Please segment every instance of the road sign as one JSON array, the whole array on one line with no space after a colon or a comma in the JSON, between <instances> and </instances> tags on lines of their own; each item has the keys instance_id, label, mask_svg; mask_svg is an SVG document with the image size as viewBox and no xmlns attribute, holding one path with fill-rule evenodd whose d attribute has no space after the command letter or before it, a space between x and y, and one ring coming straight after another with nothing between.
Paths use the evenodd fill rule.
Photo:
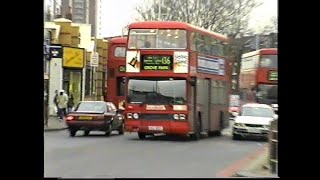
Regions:
<instances>
[{"instance_id":1,"label":"road sign","mask_svg":"<svg viewBox=\"0 0 320 180\"><path fill-rule=\"evenodd\" d=\"M91 53L90 66L93 67L98 67L99 65L99 54L97 52L93 52Z\"/></svg>"},{"instance_id":2,"label":"road sign","mask_svg":"<svg viewBox=\"0 0 320 180\"><path fill-rule=\"evenodd\" d=\"M63 57L63 53L62 46L50 46L50 47L49 51L50 49L50 54L52 58L61 58Z\"/></svg>"}]
</instances>

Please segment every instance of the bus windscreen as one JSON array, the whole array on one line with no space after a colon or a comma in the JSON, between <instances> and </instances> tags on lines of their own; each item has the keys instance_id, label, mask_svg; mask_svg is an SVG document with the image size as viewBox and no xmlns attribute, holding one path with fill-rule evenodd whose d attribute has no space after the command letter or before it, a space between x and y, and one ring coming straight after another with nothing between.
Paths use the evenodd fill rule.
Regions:
<instances>
[{"instance_id":1,"label":"bus windscreen","mask_svg":"<svg viewBox=\"0 0 320 180\"><path fill-rule=\"evenodd\" d=\"M183 105L187 103L186 96L186 79L164 78L158 78L152 77L154 78L133 78L129 79L128 84L128 103L140 104L159 105Z\"/></svg>"}]
</instances>

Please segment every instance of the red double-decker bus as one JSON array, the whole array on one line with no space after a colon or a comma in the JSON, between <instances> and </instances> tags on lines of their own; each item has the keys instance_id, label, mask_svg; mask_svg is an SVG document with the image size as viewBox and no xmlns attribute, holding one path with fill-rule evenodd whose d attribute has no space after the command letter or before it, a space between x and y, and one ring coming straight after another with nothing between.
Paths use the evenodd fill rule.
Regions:
<instances>
[{"instance_id":1,"label":"red double-decker bus","mask_svg":"<svg viewBox=\"0 0 320 180\"><path fill-rule=\"evenodd\" d=\"M108 75L107 73L106 88L105 97L106 97L105 101L109 101L114 103L118 108L119 109L124 110L125 94L125 62L126 64L125 55L126 49L127 37L113 37L115 38L108 39L108 52L107 69Z\"/></svg>"},{"instance_id":2,"label":"red double-decker bus","mask_svg":"<svg viewBox=\"0 0 320 180\"><path fill-rule=\"evenodd\" d=\"M243 54L242 57L239 80L239 85L241 93L241 98L243 102L254 102L266 104L277 104L277 100L278 98L277 94L278 88L278 67L277 48L266 48L255 51Z\"/></svg>"},{"instance_id":3,"label":"red double-decker bus","mask_svg":"<svg viewBox=\"0 0 320 180\"><path fill-rule=\"evenodd\" d=\"M129 32L126 57L126 73L127 77L126 82L127 87L126 94L125 126L126 132L137 132L140 139L144 139L148 135L152 135L160 133L171 135L176 135L189 136L193 139L198 139L203 135L212 135L216 134L220 135L222 129L228 126L228 100L230 89L231 61L226 56L226 48L229 41L227 37L181 22L165 22L158 21L154 22L137 22L129 25Z\"/></svg>"}]
</instances>

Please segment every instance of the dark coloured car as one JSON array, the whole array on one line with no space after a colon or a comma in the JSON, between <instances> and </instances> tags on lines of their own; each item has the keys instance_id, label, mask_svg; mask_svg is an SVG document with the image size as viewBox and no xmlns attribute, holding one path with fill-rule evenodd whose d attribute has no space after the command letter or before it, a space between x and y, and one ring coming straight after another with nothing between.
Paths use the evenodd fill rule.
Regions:
<instances>
[{"instance_id":1,"label":"dark coloured car","mask_svg":"<svg viewBox=\"0 0 320 180\"><path fill-rule=\"evenodd\" d=\"M117 109L114 104L110 102L100 101L81 101L75 110L69 113L66 118L66 123L68 127L71 137L75 136L77 131L83 130L85 136L89 135L90 131L104 131L106 136L109 136L113 130L117 130L120 134L124 134L124 122L123 117Z\"/></svg>"}]
</instances>

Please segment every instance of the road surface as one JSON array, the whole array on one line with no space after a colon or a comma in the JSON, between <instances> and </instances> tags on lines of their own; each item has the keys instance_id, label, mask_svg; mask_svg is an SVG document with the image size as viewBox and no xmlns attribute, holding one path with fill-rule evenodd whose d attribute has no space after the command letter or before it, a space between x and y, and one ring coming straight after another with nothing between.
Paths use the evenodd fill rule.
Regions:
<instances>
[{"instance_id":1,"label":"road surface","mask_svg":"<svg viewBox=\"0 0 320 180\"><path fill-rule=\"evenodd\" d=\"M266 143L266 141L249 140L239 141L232 141L231 136L230 129L224 131L223 136L219 137L211 137L197 141L188 141L180 138L158 137L151 137L145 140L139 140L136 133L119 135L115 131L110 137L106 137L101 133L92 131L92 135L85 137L81 131L78 132L76 137L69 137L68 130L52 132L45 132L44 136L45 154L44 161L45 177L86 178L108 178L112 177L125 178L135 178L144 177L157 178L178 177L205 178L216 177L218 173L222 171L228 167L249 154L254 152Z\"/></svg>"}]
</instances>

